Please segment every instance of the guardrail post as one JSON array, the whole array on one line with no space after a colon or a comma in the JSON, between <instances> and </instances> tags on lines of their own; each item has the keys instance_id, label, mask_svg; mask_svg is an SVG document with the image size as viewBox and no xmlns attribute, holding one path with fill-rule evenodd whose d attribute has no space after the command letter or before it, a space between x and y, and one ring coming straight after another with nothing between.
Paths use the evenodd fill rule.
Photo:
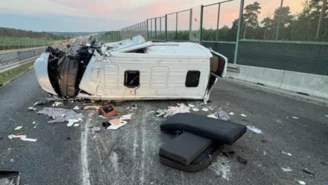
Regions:
<instances>
[{"instance_id":1,"label":"guardrail post","mask_svg":"<svg viewBox=\"0 0 328 185\"><path fill-rule=\"evenodd\" d=\"M167 13L165 16L165 40L168 41L167 27Z\"/></svg>"},{"instance_id":2,"label":"guardrail post","mask_svg":"<svg viewBox=\"0 0 328 185\"><path fill-rule=\"evenodd\" d=\"M199 42L201 43L202 42L202 38L203 26L203 11L204 7L205 6L201 5L200 16L200 31L199 38L200 36L199 40L201 40Z\"/></svg>"},{"instance_id":3,"label":"guardrail post","mask_svg":"<svg viewBox=\"0 0 328 185\"><path fill-rule=\"evenodd\" d=\"M178 11L176 14L176 34L175 39L178 40Z\"/></svg>"},{"instance_id":4,"label":"guardrail post","mask_svg":"<svg viewBox=\"0 0 328 185\"><path fill-rule=\"evenodd\" d=\"M221 3L218 3L218 11L217 24L216 37L216 41L220 40L219 39L219 27L220 17L220 13Z\"/></svg>"},{"instance_id":5,"label":"guardrail post","mask_svg":"<svg viewBox=\"0 0 328 185\"><path fill-rule=\"evenodd\" d=\"M240 35L242 23L243 21L242 22L243 17L244 1L245 0L240 0L240 8L239 15L238 26L237 35L235 48L234 59L234 64L237 64L239 44L240 40Z\"/></svg>"},{"instance_id":6,"label":"guardrail post","mask_svg":"<svg viewBox=\"0 0 328 185\"><path fill-rule=\"evenodd\" d=\"M190 10L190 14L189 27L189 42L191 40L192 30L192 7Z\"/></svg>"}]
</instances>

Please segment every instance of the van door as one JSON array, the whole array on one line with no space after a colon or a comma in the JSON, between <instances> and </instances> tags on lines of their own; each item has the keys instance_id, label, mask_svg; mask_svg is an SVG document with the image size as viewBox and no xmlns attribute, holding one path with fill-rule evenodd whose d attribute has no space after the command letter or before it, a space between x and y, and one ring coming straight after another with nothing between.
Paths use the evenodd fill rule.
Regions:
<instances>
[{"instance_id":1,"label":"van door","mask_svg":"<svg viewBox=\"0 0 328 185\"><path fill-rule=\"evenodd\" d=\"M224 77L226 73L227 68L228 60L225 56L212 50L211 51L212 55L213 55L210 59L210 74L208 83L207 88L205 94L204 101L205 105L206 103L209 99L210 94L214 87L219 77Z\"/></svg>"}]
</instances>

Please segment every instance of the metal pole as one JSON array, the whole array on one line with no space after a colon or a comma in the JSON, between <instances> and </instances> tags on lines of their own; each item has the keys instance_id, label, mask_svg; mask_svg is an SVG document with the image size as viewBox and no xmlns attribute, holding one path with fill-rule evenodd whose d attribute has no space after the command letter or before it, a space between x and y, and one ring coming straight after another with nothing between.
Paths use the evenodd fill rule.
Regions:
<instances>
[{"instance_id":1,"label":"metal pole","mask_svg":"<svg viewBox=\"0 0 328 185\"><path fill-rule=\"evenodd\" d=\"M155 18L155 39L157 39L157 18Z\"/></svg>"},{"instance_id":2,"label":"metal pole","mask_svg":"<svg viewBox=\"0 0 328 185\"><path fill-rule=\"evenodd\" d=\"M219 3L218 6L218 11L217 24L216 37L216 41L220 40L219 39L219 27L220 17L220 13L221 3Z\"/></svg>"},{"instance_id":3,"label":"metal pole","mask_svg":"<svg viewBox=\"0 0 328 185\"><path fill-rule=\"evenodd\" d=\"M203 26L203 11L204 7L205 6L201 5L200 18L200 35L199 33L200 44L202 42L202 38Z\"/></svg>"},{"instance_id":4,"label":"metal pole","mask_svg":"<svg viewBox=\"0 0 328 185\"><path fill-rule=\"evenodd\" d=\"M178 37L178 11L176 14L176 36L175 38L177 41Z\"/></svg>"},{"instance_id":5,"label":"metal pole","mask_svg":"<svg viewBox=\"0 0 328 185\"><path fill-rule=\"evenodd\" d=\"M161 22L162 18L161 16L160 19L160 34L159 34L161 38L162 28L162 20Z\"/></svg>"},{"instance_id":6,"label":"metal pole","mask_svg":"<svg viewBox=\"0 0 328 185\"><path fill-rule=\"evenodd\" d=\"M191 40L192 30L192 7L190 10L190 16L189 29L189 42Z\"/></svg>"},{"instance_id":7,"label":"metal pole","mask_svg":"<svg viewBox=\"0 0 328 185\"><path fill-rule=\"evenodd\" d=\"M147 30L146 37L147 37L146 40L148 40L149 36L149 30L148 32L149 28L148 23L149 20L147 18L146 23L147 28L146 32Z\"/></svg>"},{"instance_id":8,"label":"metal pole","mask_svg":"<svg viewBox=\"0 0 328 185\"><path fill-rule=\"evenodd\" d=\"M279 33L281 21L281 13L283 5L283 0L281 0L281 3L279 13L278 21L276 31L276 35L275 40L278 40L279 38Z\"/></svg>"},{"instance_id":9,"label":"metal pole","mask_svg":"<svg viewBox=\"0 0 328 185\"><path fill-rule=\"evenodd\" d=\"M239 47L240 37L241 27L243 20L242 22L243 17L244 1L245 0L240 0L240 9L239 16L238 27L237 34L236 43L234 57L234 64L237 64L238 51Z\"/></svg>"},{"instance_id":10,"label":"metal pole","mask_svg":"<svg viewBox=\"0 0 328 185\"><path fill-rule=\"evenodd\" d=\"M167 41L168 40L167 29L167 13L165 16L165 40Z\"/></svg>"}]
</instances>

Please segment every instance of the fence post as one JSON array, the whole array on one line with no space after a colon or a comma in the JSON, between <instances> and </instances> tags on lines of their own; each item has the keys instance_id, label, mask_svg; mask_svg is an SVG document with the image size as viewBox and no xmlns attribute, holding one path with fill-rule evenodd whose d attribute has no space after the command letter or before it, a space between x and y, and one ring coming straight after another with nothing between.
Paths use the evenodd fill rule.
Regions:
<instances>
[{"instance_id":1,"label":"fence post","mask_svg":"<svg viewBox=\"0 0 328 185\"><path fill-rule=\"evenodd\" d=\"M192 30L192 7L190 10L190 15L189 28L189 42L191 40Z\"/></svg>"},{"instance_id":2,"label":"fence post","mask_svg":"<svg viewBox=\"0 0 328 185\"><path fill-rule=\"evenodd\" d=\"M155 18L155 39L157 39L157 18Z\"/></svg>"},{"instance_id":3,"label":"fence post","mask_svg":"<svg viewBox=\"0 0 328 185\"><path fill-rule=\"evenodd\" d=\"M200 41L200 45L202 41L202 36L203 28L202 30L203 26L203 11L204 7L205 6L201 5L200 16L200 31L199 38L200 36L199 40L200 39L199 43Z\"/></svg>"},{"instance_id":4,"label":"fence post","mask_svg":"<svg viewBox=\"0 0 328 185\"><path fill-rule=\"evenodd\" d=\"M176 14L176 35L175 39L178 40L178 11Z\"/></svg>"},{"instance_id":5,"label":"fence post","mask_svg":"<svg viewBox=\"0 0 328 185\"><path fill-rule=\"evenodd\" d=\"M149 34L149 30L148 32L149 28L148 23L149 19L147 19L146 22L147 29L146 30L146 38L147 36L146 40L148 40Z\"/></svg>"},{"instance_id":6,"label":"fence post","mask_svg":"<svg viewBox=\"0 0 328 185\"><path fill-rule=\"evenodd\" d=\"M241 27L243 20L242 22L243 17L244 1L245 0L240 0L240 10L239 15L238 26L237 35L235 48L234 59L234 64L237 64L238 51L239 47L240 37Z\"/></svg>"},{"instance_id":7,"label":"fence post","mask_svg":"<svg viewBox=\"0 0 328 185\"><path fill-rule=\"evenodd\" d=\"M165 16L165 40L167 41L168 40L167 29L167 13Z\"/></svg>"},{"instance_id":8,"label":"fence post","mask_svg":"<svg viewBox=\"0 0 328 185\"><path fill-rule=\"evenodd\" d=\"M281 21L281 13L283 5L283 0L281 0L281 3L279 13L277 24L276 33L275 41L276 40L280 39L279 38L279 33Z\"/></svg>"},{"instance_id":9,"label":"fence post","mask_svg":"<svg viewBox=\"0 0 328 185\"><path fill-rule=\"evenodd\" d=\"M219 27L220 17L220 13L221 3L218 3L218 11L217 24L216 37L216 41L218 41L219 33Z\"/></svg>"}]
</instances>

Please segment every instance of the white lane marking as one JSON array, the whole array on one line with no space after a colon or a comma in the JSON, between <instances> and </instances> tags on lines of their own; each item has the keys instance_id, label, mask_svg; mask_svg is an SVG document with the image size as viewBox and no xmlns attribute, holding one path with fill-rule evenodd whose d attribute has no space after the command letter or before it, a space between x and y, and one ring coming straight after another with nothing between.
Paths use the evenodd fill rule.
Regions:
<instances>
[{"instance_id":1,"label":"white lane marking","mask_svg":"<svg viewBox=\"0 0 328 185\"><path fill-rule=\"evenodd\" d=\"M82 128L81 137L81 157L82 175L82 185L90 185L90 175L88 165L88 153L87 149L88 133L88 126L91 121L91 119L87 119L87 120L84 125L85 126L80 128ZM84 132L83 130L84 128Z\"/></svg>"}]
</instances>

